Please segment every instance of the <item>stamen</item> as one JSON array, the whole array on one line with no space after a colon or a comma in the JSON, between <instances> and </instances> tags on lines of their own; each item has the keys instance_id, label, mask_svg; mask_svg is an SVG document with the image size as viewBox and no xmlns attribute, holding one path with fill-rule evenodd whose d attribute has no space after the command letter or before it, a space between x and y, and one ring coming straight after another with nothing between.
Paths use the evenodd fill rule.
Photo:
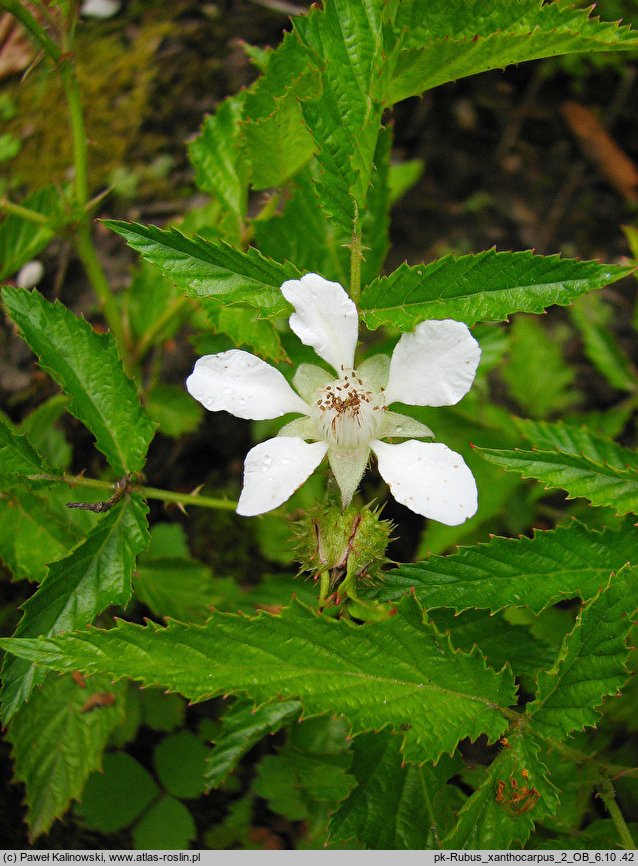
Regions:
<instances>
[{"instance_id":1,"label":"stamen","mask_svg":"<svg viewBox=\"0 0 638 866\"><path fill-rule=\"evenodd\" d=\"M383 394L367 389L364 382L356 371L342 368L343 378L335 381L320 390L312 414L319 436L328 442L343 448L353 448L370 442L375 436L379 428L386 405Z\"/></svg>"}]
</instances>

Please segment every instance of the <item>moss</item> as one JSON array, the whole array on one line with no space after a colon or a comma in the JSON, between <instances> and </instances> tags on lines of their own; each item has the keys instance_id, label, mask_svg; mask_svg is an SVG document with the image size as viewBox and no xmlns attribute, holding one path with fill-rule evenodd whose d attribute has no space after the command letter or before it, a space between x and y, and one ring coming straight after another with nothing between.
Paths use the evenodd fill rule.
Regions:
<instances>
[{"instance_id":1,"label":"moss","mask_svg":"<svg viewBox=\"0 0 638 866\"><path fill-rule=\"evenodd\" d=\"M128 42L123 35L94 36L88 28L79 34L77 48L78 76L83 97L89 152L90 177L94 190L105 183L111 171L122 163L131 144L138 134L146 112L151 83L156 73L154 57L161 40L171 26L171 22L152 22L140 28L132 42ZM20 83L10 85L9 92L17 107L17 114L7 125L7 131L23 141L21 152L3 168L11 173L11 185L31 191L52 182L60 183L68 179L72 164L72 143L70 138L68 113L59 77L49 65L43 63Z\"/></svg>"}]
</instances>

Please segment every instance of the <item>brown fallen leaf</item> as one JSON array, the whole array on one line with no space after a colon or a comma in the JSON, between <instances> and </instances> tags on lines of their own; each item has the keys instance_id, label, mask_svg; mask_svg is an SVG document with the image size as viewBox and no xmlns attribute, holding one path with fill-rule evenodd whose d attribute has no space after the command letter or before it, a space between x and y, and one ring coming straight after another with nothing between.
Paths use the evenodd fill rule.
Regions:
<instances>
[{"instance_id":1,"label":"brown fallen leaf","mask_svg":"<svg viewBox=\"0 0 638 866\"><path fill-rule=\"evenodd\" d=\"M574 101L565 101L561 107L561 111L574 135L575 135L584 154L596 164L600 172L619 193L628 201L633 202L638 201L638 168L632 160L618 145L592 111L585 106Z\"/></svg>"},{"instance_id":2,"label":"brown fallen leaf","mask_svg":"<svg viewBox=\"0 0 638 866\"><path fill-rule=\"evenodd\" d=\"M7 12L0 16L0 79L22 72L30 65L36 53L35 45L12 14Z\"/></svg>"}]
</instances>

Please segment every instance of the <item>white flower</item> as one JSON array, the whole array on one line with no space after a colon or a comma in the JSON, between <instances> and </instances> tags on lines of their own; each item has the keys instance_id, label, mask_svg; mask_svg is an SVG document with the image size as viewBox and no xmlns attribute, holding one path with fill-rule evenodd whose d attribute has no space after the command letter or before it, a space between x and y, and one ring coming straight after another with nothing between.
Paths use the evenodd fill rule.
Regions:
<instances>
[{"instance_id":1,"label":"white flower","mask_svg":"<svg viewBox=\"0 0 638 866\"><path fill-rule=\"evenodd\" d=\"M425 406L454 405L467 393L473 381L481 351L465 324L450 320L421 322L412 333L402 335L391 358L377 354L354 368L354 358L358 335L358 317L355 305L338 283L328 281L316 274L308 274L297 280L286 281L280 290L295 309L289 320L292 331L333 368L337 376L316 365L301 364L293 376L294 391L280 372L256 356L238 349L201 357L186 382L189 393L211 411L225 410L238 417L251 420L273 419L292 412L302 416L285 425L276 436L252 448L246 457L243 488L236 511L243 516L255 516L280 506L310 476L326 454L342 495L344 507L350 502L364 472L371 450L377 456L378 468L395 498L414 512L450 525L460 524L477 511L477 492L474 477L461 456L440 443L422 443L411 438L398 445L381 442L384 437L429 437L434 435L424 424L388 409L393 402Z\"/></svg>"}]
</instances>

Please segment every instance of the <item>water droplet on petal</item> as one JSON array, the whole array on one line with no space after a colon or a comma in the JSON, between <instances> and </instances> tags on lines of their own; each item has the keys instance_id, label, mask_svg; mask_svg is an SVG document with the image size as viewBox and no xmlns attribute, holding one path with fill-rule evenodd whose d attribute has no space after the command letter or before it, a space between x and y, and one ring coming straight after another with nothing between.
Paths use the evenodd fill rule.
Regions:
<instances>
[{"instance_id":1,"label":"water droplet on petal","mask_svg":"<svg viewBox=\"0 0 638 866\"><path fill-rule=\"evenodd\" d=\"M240 406L244 406L246 403L246 399L242 397L240 397L238 401L238 402Z\"/></svg>"},{"instance_id":2,"label":"water droplet on petal","mask_svg":"<svg viewBox=\"0 0 638 866\"><path fill-rule=\"evenodd\" d=\"M224 386L223 391L224 394L229 396L233 394L233 389L229 387L225 387Z\"/></svg>"},{"instance_id":3,"label":"water droplet on petal","mask_svg":"<svg viewBox=\"0 0 638 866\"><path fill-rule=\"evenodd\" d=\"M282 459L281 457L280 463L282 466L286 466L290 464L291 462L290 458L283 457Z\"/></svg>"},{"instance_id":4,"label":"water droplet on petal","mask_svg":"<svg viewBox=\"0 0 638 866\"><path fill-rule=\"evenodd\" d=\"M205 405L210 408L211 407L213 406L215 402L214 398L210 397L205 400Z\"/></svg>"}]
</instances>

